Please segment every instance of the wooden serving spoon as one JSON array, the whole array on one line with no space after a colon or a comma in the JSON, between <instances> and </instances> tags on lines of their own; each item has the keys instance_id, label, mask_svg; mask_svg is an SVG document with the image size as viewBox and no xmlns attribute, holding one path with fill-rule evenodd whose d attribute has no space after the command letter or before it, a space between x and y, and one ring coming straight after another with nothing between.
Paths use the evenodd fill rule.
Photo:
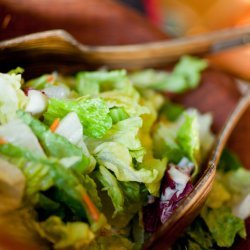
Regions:
<instances>
[{"instance_id":1,"label":"wooden serving spoon","mask_svg":"<svg viewBox=\"0 0 250 250\"><path fill-rule=\"evenodd\" d=\"M12 68L14 64L22 66L24 62L31 65L38 62L45 63L49 62L53 63L58 62L71 66L77 64L99 67L104 65L109 68L120 68L135 69L149 67L159 67L176 61L181 55L186 54L203 55L207 53L213 53L230 48L244 45L250 43L250 26L232 28L200 35L181 38L163 41L132 45L108 46L92 46L84 45L75 40L70 34L63 30L54 30L37 33L5 41L0 42L0 59L2 62L8 60L11 56ZM38 56L41 58L37 61ZM5 67L6 64L1 66Z\"/></svg>"}]
</instances>

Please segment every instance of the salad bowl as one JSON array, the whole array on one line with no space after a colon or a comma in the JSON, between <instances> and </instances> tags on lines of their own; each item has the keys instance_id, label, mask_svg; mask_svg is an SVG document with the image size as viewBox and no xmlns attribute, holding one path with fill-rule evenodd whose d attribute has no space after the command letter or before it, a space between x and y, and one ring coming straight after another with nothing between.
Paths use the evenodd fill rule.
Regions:
<instances>
[{"instance_id":1,"label":"salad bowl","mask_svg":"<svg viewBox=\"0 0 250 250\"><path fill-rule=\"evenodd\" d=\"M216 138L212 151L203 165L200 173L191 192L179 205L168 220L149 239L144 246L145 249L166 249L171 246L181 233L192 221L199 212L207 197L212 186L216 171L216 166L218 162L222 151L232 131L250 103L250 89L248 84L215 69L210 68L204 72L202 78L200 86L195 90L190 91L184 94L170 96L170 99L184 105L186 107L192 107L196 108L202 112L211 112L214 120L213 128ZM91 69L98 66L113 67L126 67L126 64L119 64L119 60L115 59L109 64L103 65L104 61L93 56L95 64L90 61L86 61L84 55L84 49L80 53L78 49L82 46L65 33L61 31L51 31L43 33L36 34L2 42L0 44L0 62L1 68L6 71L18 66L25 68L25 78L33 77L54 70L64 73L73 73L81 69ZM39 243L24 242L24 249L43 249ZM5 240L6 249L15 249L14 242ZM8 227L1 226L1 235L7 235L4 239L8 239ZM139 63L134 63L132 69L136 69L146 66ZM140 51L141 55L148 55L147 47L142 51ZM153 60L149 66L159 66ZM17 243L23 241L16 236ZM171 62L177 59L170 56Z\"/></svg>"}]
</instances>

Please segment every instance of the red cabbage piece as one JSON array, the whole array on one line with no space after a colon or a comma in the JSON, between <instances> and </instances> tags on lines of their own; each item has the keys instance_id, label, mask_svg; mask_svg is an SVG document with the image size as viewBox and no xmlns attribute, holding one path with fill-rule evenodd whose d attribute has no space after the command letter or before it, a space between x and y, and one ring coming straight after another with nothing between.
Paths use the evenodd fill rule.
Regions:
<instances>
[{"instance_id":1,"label":"red cabbage piece","mask_svg":"<svg viewBox=\"0 0 250 250\"><path fill-rule=\"evenodd\" d=\"M150 201L148 205L143 208L143 216L144 228L146 232L152 233L156 231L159 226L167 221L182 199L190 193L193 188L193 186L190 180L190 176L179 168L179 167L173 164L169 164L162 181L161 188L161 195L159 200L159 198L152 201L152 197L150 197Z\"/></svg>"}]
</instances>

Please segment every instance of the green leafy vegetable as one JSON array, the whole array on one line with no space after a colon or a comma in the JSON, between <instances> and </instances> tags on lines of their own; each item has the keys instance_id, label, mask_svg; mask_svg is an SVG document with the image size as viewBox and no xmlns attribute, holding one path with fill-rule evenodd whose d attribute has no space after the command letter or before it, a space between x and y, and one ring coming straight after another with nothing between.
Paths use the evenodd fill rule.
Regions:
<instances>
[{"instance_id":1,"label":"green leafy vegetable","mask_svg":"<svg viewBox=\"0 0 250 250\"><path fill-rule=\"evenodd\" d=\"M119 250L133 250L134 248L134 244L126 238L121 236L115 235L111 236L104 236L98 237L93 243L92 242L88 248L88 250L102 250L106 249L113 250L117 250L119 245Z\"/></svg>"},{"instance_id":2,"label":"green leafy vegetable","mask_svg":"<svg viewBox=\"0 0 250 250\"><path fill-rule=\"evenodd\" d=\"M14 75L21 74L24 72L24 69L20 67L16 67L18 68L13 69L8 72L9 75L16 74Z\"/></svg>"},{"instance_id":3,"label":"green leafy vegetable","mask_svg":"<svg viewBox=\"0 0 250 250\"><path fill-rule=\"evenodd\" d=\"M82 195L86 193L86 191L74 174L68 169L66 169L54 160L48 159L37 155L27 150L16 147L10 144L4 144L0 146L0 153L12 161L13 160L21 170L25 176L27 180L26 195L35 203L37 203L37 196L33 197L34 195L39 194L36 192L47 190L53 186L57 186L56 193L57 201L63 202L69 206L73 213L76 213L80 218L85 217L85 210L87 213L88 220L92 223L96 223L91 216L91 214L88 210L88 206L83 202Z\"/></svg>"},{"instance_id":4,"label":"green leafy vegetable","mask_svg":"<svg viewBox=\"0 0 250 250\"><path fill-rule=\"evenodd\" d=\"M192 112L190 113L184 112L182 116L178 119L177 123L159 123L158 127L154 136L154 150L156 155L161 158L164 156L166 156L170 162L178 163L183 156L187 157L197 165L199 161L199 149L200 145L199 136L199 127L196 114Z\"/></svg>"},{"instance_id":5,"label":"green leafy vegetable","mask_svg":"<svg viewBox=\"0 0 250 250\"><path fill-rule=\"evenodd\" d=\"M113 123L114 124L120 121L127 119L129 117L125 110L122 108L113 108L111 109L110 110L110 115L112 119Z\"/></svg>"},{"instance_id":6,"label":"green leafy vegetable","mask_svg":"<svg viewBox=\"0 0 250 250\"><path fill-rule=\"evenodd\" d=\"M164 71L158 71L151 69L140 71L130 74L130 78L136 87L141 88L151 88L156 90L167 91L175 93L181 93L190 89L196 88L199 83L202 69L203 71L207 66L207 62L204 60L189 56L184 56L176 65L171 73L168 73Z\"/></svg>"},{"instance_id":7,"label":"green leafy vegetable","mask_svg":"<svg viewBox=\"0 0 250 250\"><path fill-rule=\"evenodd\" d=\"M169 101L167 102L165 102L160 111L161 116L162 115L165 115L169 121L176 121L184 111L185 110L183 106L178 104L173 103Z\"/></svg>"},{"instance_id":8,"label":"green leafy vegetable","mask_svg":"<svg viewBox=\"0 0 250 250\"><path fill-rule=\"evenodd\" d=\"M102 91L106 91L114 89L122 89L126 84L127 80L126 71L124 70L114 70L109 72L105 71L93 72L79 72L76 77L76 88L78 92L82 95L95 95Z\"/></svg>"},{"instance_id":9,"label":"green leafy vegetable","mask_svg":"<svg viewBox=\"0 0 250 250\"><path fill-rule=\"evenodd\" d=\"M102 185L103 188L102 189L103 191L107 191L108 195L111 199L114 207L115 208L114 215L124 209L124 196L122 191L121 190L116 178L115 177L112 173L104 167L103 166L99 166L99 170L95 171L95 175L96 177Z\"/></svg>"},{"instance_id":10,"label":"green leafy vegetable","mask_svg":"<svg viewBox=\"0 0 250 250\"><path fill-rule=\"evenodd\" d=\"M201 215L209 229L210 233L211 231L212 236L220 247L229 247L233 244L235 237L237 234L243 238L247 237L246 236L246 233L244 223L242 220L232 215L231 209L226 207L221 207L219 208L210 210L209 208L203 208Z\"/></svg>"},{"instance_id":11,"label":"green leafy vegetable","mask_svg":"<svg viewBox=\"0 0 250 250\"><path fill-rule=\"evenodd\" d=\"M98 163L113 171L116 177L120 181L133 181L145 183L151 183L157 178L158 172L155 168L150 170L142 168L137 170L133 167L132 158L127 148L120 144L115 142L105 142L96 148L94 153L95 153Z\"/></svg>"},{"instance_id":12,"label":"green leafy vegetable","mask_svg":"<svg viewBox=\"0 0 250 250\"><path fill-rule=\"evenodd\" d=\"M1 201L0 206L0 214L5 213L18 208L21 206L24 191L25 185L25 178L21 171L14 165L5 160L1 158L0 159L0 197Z\"/></svg>"},{"instance_id":13,"label":"green leafy vegetable","mask_svg":"<svg viewBox=\"0 0 250 250\"><path fill-rule=\"evenodd\" d=\"M50 98L47 112L44 114L45 120L47 124L51 124L56 118L62 118L70 112L75 112L78 116L81 122L84 129L84 134L91 137L97 138L101 138L107 131L107 130L111 128L112 124L112 120L109 114L109 109L104 101L100 98L91 98L93 99L88 98L82 97L83 98L62 100Z\"/></svg>"},{"instance_id":14,"label":"green leafy vegetable","mask_svg":"<svg viewBox=\"0 0 250 250\"><path fill-rule=\"evenodd\" d=\"M202 219L198 217L197 219L191 226L187 231L187 235L191 238L189 242L189 249L193 249L194 248L194 244L197 244L198 249L203 249L205 250L212 249L214 242L213 238L212 237L209 232L206 231L206 226L202 220Z\"/></svg>"},{"instance_id":15,"label":"green leafy vegetable","mask_svg":"<svg viewBox=\"0 0 250 250\"><path fill-rule=\"evenodd\" d=\"M4 124L10 121L16 117L16 111L19 109L24 109L28 101L28 99L20 88L21 88L21 76L19 73L18 75L14 74L8 75L10 74L4 74L0 73L0 90L1 88L0 95L0 123Z\"/></svg>"},{"instance_id":16,"label":"green leafy vegetable","mask_svg":"<svg viewBox=\"0 0 250 250\"><path fill-rule=\"evenodd\" d=\"M45 221L41 223L37 224L36 228L42 237L49 240L50 242L54 243L54 248L58 249L70 247L74 247L76 248L83 247L89 244L94 238L94 234L91 230L87 223L81 222L70 222L64 223L60 218L55 216L51 216Z\"/></svg>"},{"instance_id":17,"label":"green leafy vegetable","mask_svg":"<svg viewBox=\"0 0 250 250\"><path fill-rule=\"evenodd\" d=\"M239 169L242 165L237 157L237 156L227 149L224 149L222 154L221 157L220 161L218 165L218 169L224 172L233 171Z\"/></svg>"},{"instance_id":18,"label":"green leafy vegetable","mask_svg":"<svg viewBox=\"0 0 250 250\"><path fill-rule=\"evenodd\" d=\"M50 74L45 74L37 78L31 80L27 82L26 82L25 86L28 87L35 88L33 89L41 90L47 87L51 87L54 82L56 77L54 76L56 75Z\"/></svg>"}]
</instances>

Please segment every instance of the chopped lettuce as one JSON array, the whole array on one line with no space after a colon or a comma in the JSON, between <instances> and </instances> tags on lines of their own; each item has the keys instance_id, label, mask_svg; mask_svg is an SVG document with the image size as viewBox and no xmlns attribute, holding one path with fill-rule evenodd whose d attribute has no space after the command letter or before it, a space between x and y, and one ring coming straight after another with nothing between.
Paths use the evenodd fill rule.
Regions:
<instances>
[{"instance_id":1,"label":"chopped lettuce","mask_svg":"<svg viewBox=\"0 0 250 250\"><path fill-rule=\"evenodd\" d=\"M89 164L90 162L88 157L83 154L81 149L71 143L65 138L57 134L50 131L44 124L27 113L20 110L19 109L18 114L19 118L25 122L29 126L40 141L46 152L49 156L61 158L64 157L69 157L78 156L79 160L74 165L75 169L80 172L89 172Z\"/></svg>"},{"instance_id":2,"label":"chopped lettuce","mask_svg":"<svg viewBox=\"0 0 250 250\"><path fill-rule=\"evenodd\" d=\"M130 78L136 87L141 88L151 88L156 90L165 91L176 93L181 93L190 89L193 89L197 87L200 81L201 73L207 66L207 62L204 60L189 56L184 56L176 65L171 73L168 73L164 71L159 71L151 69L135 72L130 74Z\"/></svg>"},{"instance_id":3,"label":"chopped lettuce","mask_svg":"<svg viewBox=\"0 0 250 250\"><path fill-rule=\"evenodd\" d=\"M94 238L94 234L91 230L88 224L83 222L70 222L64 223L59 217L55 216L50 216L47 220L37 224L36 228L39 233L43 238L47 239L53 243L55 248L58 249L70 247L78 248L83 247L89 244Z\"/></svg>"},{"instance_id":4,"label":"chopped lettuce","mask_svg":"<svg viewBox=\"0 0 250 250\"><path fill-rule=\"evenodd\" d=\"M95 149L94 154L96 155L97 161L99 164L104 166L113 172L119 181L132 181L144 183L152 183L156 179L158 174L158 170L153 168L149 170L144 168L136 169L133 166L132 158L130 154L128 149L122 145L116 142L105 142L99 146Z\"/></svg>"},{"instance_id":5,"label":"chopped lettuce","mask_svg":"<svg viewBox=\"0 0 250 250\"><path fill-rule=\"evenodd\" d=\"M197 170L200 158L199 152L200 148L200 139L198 131L199 131L199 126L197 118L197 116L194 112L190 113L184 113L183 120L181 123L179 130L178 129L176 140L180 146L184 156L186 156L195 164L196 168L196 174L198 170Z\"/></svg>"},{"instance_id":6,"label":"chopped lettuce","mask_svg":"<svg viewBox=\"0 0 250 250\"><path fill-rule=\"evenodd\" d=\"M99 237L89 245L88 250L103 250L107 249L112 250L132 250L134 249L134 245L130 240L125 237L124 237L117 235L113 235L111 236L101 236Z\"/></svg>"},{"instance_id":7,"label":"chopped lettuce","mask_svg":"<svg viewBox=\"0 0 250 250\"><path fill-rule=\"evenodd\" d=\"M26 82L25 87L32 88L39 90L41 90L47 87L51 87L54 82L56 78L56 75L54 74L45 74L39 77Z\"/></svg>"},{"instance_id":8,"label":"chopped lettuce","mask_svg":"<svg viewBox=\"0 0 250 250\"><path fill-rule=\"evenodd\" d=\"M232 213L230 208L226 207L222 207L210 210L208 207L204 207L201 212L201 216L204 220L210 231L212 236L215 240L218 246L223 247L229 247L233 244L235 237L237 234L243 238L247 237L246 236L244 221L239 218L235 217Z\"/></svg>"},{"instance_id":9,"label":"chopped lettuce","mask_svg":"<svg viewBox=\"0 0 250 250\"><path fill-rule=\"evenodd\" d=\"M23 174L16 166L1 158L0 159L0 197L1 201L0 206L0 214L4 213L9 212L18 208L21 206L25 185L25 178Z\"/></svg>"},{"instance_id":10,"label":"chopped lettuce","mask_svg":"<svg viewBox=\"0 0 250 250\"><path fill-rule=\"evenodd\" d=\"M63 100L52 98L49 100L47 113L46 111L44 114L46 124L50 124L57 118L62 118L66 116L69 112L75 112L78 116L80 120L83 127L83 133L88 136L96 138L101 138L107 131L107 130L111 128L112 124L112 120L109 114L109 109L105 101L100 98L90 98L83 97L76 99L71 99Z\"/></svg>"},{"instance_id":11,"label":"chopped lettuce","mask_svg":"<svg viewBox=\"0 0 250 250\"><path fill-rule=\"evenodd\" d=\"M44 156L44 152L37 138L32 131L29 126L24 123L20 119L16 118L1 126L0 127L0 137L2 138L8 142L20 147L23 147L38 153Z\"/></svg>"},{"instance_id":12,"label":"chopped lettuce","mask_svg":"<svg viewBox=\"0 0 250 250\"><path fill-rule=\"evenodd\" d=\"M221 159L218 165L218 169L221 171L226 172L233 171L239 169L242 165L237 157L237 156L227 149L224 149L221 156Z\"/></svg>"},{"instance_id":13,"label":"chopped lettuce","mask_svg":"<svg viewBox=\"0 0 250 250\"><path fill-rule=\"evenodd\" d=\"M199 125L197 120L197 116L194 112L190 113L184 112L181 116L176 123L159 123L154 136L154 151L156 156L160 158L164 156L168 157L169 162L178 163L184 155L195 164L196 168L194 173L196 175L200 156L199 153L200 146L199 135Z\"/></svg>"},{"instance_id":14,"label":"chopped lettuce","mask_svg":"<svg viewBox=\"0 0 250 250\"><path fill-rule=\"evenodd\" d=\"M6 157L11 161L13 161L21 170L26 178L26 194L29 198L29 200L36 204L38 202L37 195L39 191L45 191L54 186L56 187L54 194L57 201L62 202L68 206L72 212L80 218L88 218L89 222L95 226L102 220L101 224L106 223L101 215L97 223L92 216L87 203L82 199L82 196L87 193L84 187L70 169L66 169L53 159L48 159L40 156L30 151L16 147L10 144L4 144L0 146L0 154Z\"/></svg>"},{"instance_id":15,"label":"chopped lettuce","mask_svg":"<svg viewBox=\"0 0 250 250\"><path fill-rule=\"evenodd\" d=\"M132 117L134 118L130 118L120 121L112 126L112 127L105 135L105 136L100 139L90 138L86 137L85 141L87 145L91 152L92 152L100 145L105 142L116 142L126 147L127 149L132 150L140 150L142 146L140 141L138 137L139 130L142 126L142 119L139 117Z\"/></svg>"},{"instance_id":16,"label":"chopped lettuce","mask_svg":"<svg viewBox=\"0 0 250 250\"><path fill-rule=\"evenodd\" d=\"M116 178L115 177L109 170L102 166L99 166L99 168L95 173L94 172L95 176L101 184L102 186L102 190L107 192L108 196L111 198L114 209L115 207L114 215L124 209L124 196L122 191L120 187Z\"/></svg>"},{"instance_id":17,"label":"chopped lettuce","mask_svg":"<svg viewBox=\"0 0 250 250\"><path fill-rule=\"evenodd\" d=\"M185 109L182 105L176 104L169 101L168 101L166 102L165 102L163 106L162 106L160 111L160 115L162 115L166 116L167 120L171 121L173 122L177 120L184 111Z\"/></svg>"},{"instance_id":18,"label":"chopped lettuce","mask_svg":"<svg viewBox=\"0 0 250 250\"><path fill-rule=\"evenodd\" d=\"M106 91L114 89L120 89L124 88L128 80L127 78L126 71L124 70L114 70L109 72L105 71L93 72L79 72L76 77L76 88L80 95L96 95L103 91Z\"/></svg>"},{"instance_id":19,"label":"chopped lettuce","mask_svg":"<svg viewBox=\"0 0 250 250\"><path fill-rule=\"evenodd\" d=\"M19 109L24 109L28 101L28 97L25 96L24 92L20 89L21 87L21 76L19 73L18 75L14 74L4 74L0 73L0 90L1 88L0 95L0 123L2 124L6 123L10 121L16 117L16 111Z\"/></svg>"},{"instance_id":20,"label":"chopped lettuce","mask_svg":"<svg viewBox=\"0 0 250 250\"><path fill-rule=\"evenodd\" d=\"M213 237L208 233L210 232L206 232L206 226L202 220L201 218L198 218L191 226L187 231L187 234L190 239L188 243L188 249L194 249L194 245L196 245L196 249L208 250L213 249L213 246L214 242Z\"/></svg>"}]
</instances>

